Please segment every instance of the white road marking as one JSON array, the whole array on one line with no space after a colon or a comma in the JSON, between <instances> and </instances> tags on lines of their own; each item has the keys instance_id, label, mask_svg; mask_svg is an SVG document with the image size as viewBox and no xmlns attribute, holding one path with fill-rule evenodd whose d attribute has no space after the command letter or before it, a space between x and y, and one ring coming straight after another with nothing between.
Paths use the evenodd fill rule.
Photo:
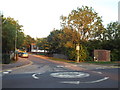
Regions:
<instances>
[{"instance_id":1,"label":"white road marking","mask_svg":"<svg viewBox=\"0 0 120 90\"><path fill-rule=\"evenodd\" d=\"M97 72L98 74L102 74L102 72Z\"/></svg>"},{"instance_id":2,"label":"white road marking","mask_svg":"<svg viewBox=\"0 0 120 90\"><path fill-rule=\"evenodd\" d=\"M109 79L109 77L103 77L105 78L94 81L82 82L79 83L96 83Z\"/></svg>"},{"instance_id":3,"label":"white road marking","mask_svg":"<svg viewBox=\"0 0 120 90\"><path fill-rule=\"evenodd\" d=\"M65 67L72 67L70 65L66 65Z\"/></svg>"},{"instance_id":4,"label":"white road marking","mask_svg":"<svg viewBox=\"0 0 120 90\"><path fill-rule=\"evenodd\" d=\"M6 71L4 72L2 73L4 74L8 74L10 73Z\"/></svg>"},{"instance_id":5,"label":"white road marking","mask_svg":"<svg viewBox=\"0 0 120 90\"><path fill-rule=\"evenodd\" d=\"M88 73L78 72L59 72L57 73L53 73L49 74L53 77L62 78L82 78L90 76Z\"/></svg>"},{"instance_id":6,"label":"white road marking","mask_svg":"<svg viewBox=\"0 0 120 90\"><path fill-rule=\"evenodd\" d=\"M95 69L106 69L103 67L98 67Z\"/></svg>"},{"instance_id":7,"label":"white road marking","mask_svg":"<svg viewBox=\"0 0 120 90\"><path fill-rule=\"evenodd\" d=\"M65 66L59 65L56 66L59 67L63 67Z\"/></svg>"},{"instance_id":8,"label":"white road marking","mask_svg":"<svg viewBox=\"0 0 120 90\"><path fill-rule=\"evenodd\" d=\"M83 82L77 81L61 81L60 83L72 84L76 84L85 83L97 83L108 79L110 77L103 77L105 78L94 81Z\"/></svg>"},{"instance_id":9,"label":"white road marking","mask_svg":"<svg viewBox=\"0 0 120 90\"><path fill-rule=\"evenodd\" d=\"M102 72L92 71L94 73L102 74Z\"/></svg>"},{"instance_id":10,"label":"white road marking","mask_svg":"<svg viewBox=\"0 0 120 90\"><path fill-rule=\"evenodd\" d=\"M38 75L39 74L39 75L44 73L46 72L41 72L41 73L37 73L32 75L32 76L34 79L38 79L40 78L35 75Z\"/></svg>"},{"instance_id":11,"label":"white road marking","mask_svg":"<svg viewBox=\"0 0 120 90\"><path fill-rule=\"evenodd\" d=\"M4 74L8 74L12 72L12 70L7 70L2 73Z\"/></svg>"},{"instance_id":12,"label":"white road marking","mask_svg":"<svg viewBox=\"0 0 120 90\"><path fill-rule=\"evenodd\" d=\"M35 76L38 74L34 74L31 76L35 79L39 79L40 78Z\"/></svg>"},{"instance_id":13,"label":"white road marking","mask_svg":"<svg viewBox=\"0 0 120 90\"><path fill-rule=\"evenodd\" d=\"M79 81L61 81L63 82L59 82L62 83L73 84L79 84L81 82Z\"/></svg>"}]
</instances>

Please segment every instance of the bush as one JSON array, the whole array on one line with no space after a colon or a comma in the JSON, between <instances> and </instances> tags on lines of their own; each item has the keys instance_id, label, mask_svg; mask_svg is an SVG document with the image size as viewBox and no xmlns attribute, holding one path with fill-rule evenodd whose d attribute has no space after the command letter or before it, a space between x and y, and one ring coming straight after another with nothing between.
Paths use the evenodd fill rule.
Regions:
<instances>
[{"instance_id":1,"label":"bush","mask_svg":"<svg viewBox=\"0 0 120 90\"><path fill-rule=\"evenodd\" d=\"M94 59L90 56L88 56L85 61L94 61Z\"/></svg>"},{"instance_id":2,"label":"bush","mask_svg":"<svg viewBox=\"0 0 120 90\"><path fill-rule=\"evenodd\" d=\"M77 54L75 49L74 48L70 48L68 49L66 54L67 54L69 60L76 60Z\"/></svg>"},{"instance_id":3,"label":"bush","mask_svg":"<svg viewBox=\"0 0 120 90\"><path fill-rule=\"evenodd\" d=\"M115 50L111 51L111 60L114 61L120 61L120 52L119 51L114 49Z\"/></svg>"},{"instance_id":4,"label":"bush","mask_svg":"<svg viewBox=\"0 0 120 90\"><path fill-rule=\"evenodd\" d=\"M2 63L5 64L9 64L11 62L10 57L10 55L8 54L2 54Z\"/></svg>"}]
</instances>

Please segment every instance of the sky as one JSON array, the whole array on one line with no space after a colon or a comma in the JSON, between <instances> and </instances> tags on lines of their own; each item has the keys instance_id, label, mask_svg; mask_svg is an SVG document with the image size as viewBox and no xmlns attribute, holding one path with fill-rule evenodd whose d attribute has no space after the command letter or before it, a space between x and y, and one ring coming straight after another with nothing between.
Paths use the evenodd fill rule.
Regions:
<instances>
[{"instance_id":1,"label":"sky","mask_svg":"<svg viewBox=\"0 0 120 90\"><path fill-rule=\"evenodd\" d=\"M22 30L23 29L25 34L35 38L42 38L47 37L54 28L56 29L60 29L61 28L60 23L61 22L60 17L61 15L66 16L74 9L75 9L76 11L77 7L87 6L91 7L97 12L99 16L102 16L103 24L106 27L107 24L111 22L118 21L118 3L120 0L0 0L0 10L3 14L5 17L9 17L9 16L15 19L16 20L18 20L20 25L24 25L23 26Z\"/></svg>"}]
</instances>

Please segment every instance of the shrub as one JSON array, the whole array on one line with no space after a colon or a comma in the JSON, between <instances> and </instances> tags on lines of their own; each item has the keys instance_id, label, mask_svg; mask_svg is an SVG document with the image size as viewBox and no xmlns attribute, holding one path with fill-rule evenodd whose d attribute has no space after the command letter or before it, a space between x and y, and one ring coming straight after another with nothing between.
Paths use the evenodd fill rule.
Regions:
<instances>
[{"instance_id":1,"label":"shrub","mask_svg":"<svg viewBox=\"0 0 120 90\"><path fill-rule=\"evenodd\" d=\"M5 64L9 64L11 62L10 57L10 55L8 54L2 54L2 63Z\"/></svg>"}]
</instances>

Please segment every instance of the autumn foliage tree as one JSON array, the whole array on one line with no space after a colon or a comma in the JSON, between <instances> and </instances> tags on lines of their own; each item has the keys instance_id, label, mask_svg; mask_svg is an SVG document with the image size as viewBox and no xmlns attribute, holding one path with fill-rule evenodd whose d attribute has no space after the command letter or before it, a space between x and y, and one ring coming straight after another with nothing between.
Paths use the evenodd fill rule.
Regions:
<instances>
[{"instance_id":1,"label":"autumn foliage tree","mask_svg":"<svg viewBox=\"0 0 120 90\"><path fill-rule=\"evenodd\" d=\"M76 30L80 35L80 40L85 40L94 39L98 37L101 37L101 33L105 32L104 31L104 26L103 26L101 17L98 16L98 13L95 12L92 7L84 6L80 7L82 8L77 8L77 10L72 10L70 14L66 17L67 16L61 16L62 22L61 21L62 27L68 27Z\"/></svg>"}]
</instances>

